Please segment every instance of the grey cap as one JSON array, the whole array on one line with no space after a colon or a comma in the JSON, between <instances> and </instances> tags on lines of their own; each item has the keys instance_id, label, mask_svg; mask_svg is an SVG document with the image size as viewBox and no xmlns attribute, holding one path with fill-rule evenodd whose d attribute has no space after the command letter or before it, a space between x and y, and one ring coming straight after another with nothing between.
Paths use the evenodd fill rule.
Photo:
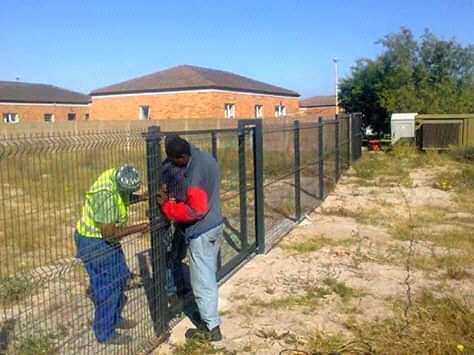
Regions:
<instances>
[{"instance_id":1,"label":"grey cap","mask_svg":"<svg viewBox=\"0 0 474 355\"><path fill-rule=\"evenodd\" d=\"M133 192L137 191L140 187L141 183L140 175L138 171L134 166L127 164L121 166L118 170L116 175L116 179L118 186L121 191L129 192Z\"/></svg>"}]
</instances>

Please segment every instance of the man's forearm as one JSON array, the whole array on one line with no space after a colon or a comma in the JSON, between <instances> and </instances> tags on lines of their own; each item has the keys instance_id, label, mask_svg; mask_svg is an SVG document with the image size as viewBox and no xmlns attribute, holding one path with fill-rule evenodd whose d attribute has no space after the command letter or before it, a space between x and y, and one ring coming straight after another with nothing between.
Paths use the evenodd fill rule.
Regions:
<instances>
[{"instance_id":1,"label":"man's forearm","mask_svg":"<svg viewBox=\"0 0 474 355\"><path fill-rule=\"evenodd\" d=\"M148 193L145 193L141 194L133 194L131 195L130 204L134 204L140 202L148 200Z\"/></svg>"},{"instance_id":2,"label":"man's forearm","mask_svg":"<svg viewBox=\"0 0 474 355\"><path fill-rule=\"evenodd\" d=\"M120 240L125 237L129 235L146 231L148 226L148 223L141 223L139 224L130 226L122 227L117 227L112 235L105 239L114 240Z\"/></svg>"}]
</instances>

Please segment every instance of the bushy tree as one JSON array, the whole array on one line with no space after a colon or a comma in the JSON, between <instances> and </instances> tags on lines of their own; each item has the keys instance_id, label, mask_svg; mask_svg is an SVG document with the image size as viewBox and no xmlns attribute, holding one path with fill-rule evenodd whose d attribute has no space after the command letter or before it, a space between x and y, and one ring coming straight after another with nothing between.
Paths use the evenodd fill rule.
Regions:
<instances>
[{"instance_id":1,"label":"bushy tree","mask_svg":"<svg viewBox=\"0 0 474 355\"><path fill-rule=\"evenodd\" d=\"M365 117L365 125L371 125L377 130L387 130L390 114L394 112L443 113L474 113L474 45L464 47L454 40L440 40L427 29L418 43L410 30L403 28L399 33L390 34L377 42L385 48L384 52L374 60L364 59L358 60L353 68L350 76L342 81L340 87L341 105L349 112L363 112Z\"/></svg>"}]
</instances>

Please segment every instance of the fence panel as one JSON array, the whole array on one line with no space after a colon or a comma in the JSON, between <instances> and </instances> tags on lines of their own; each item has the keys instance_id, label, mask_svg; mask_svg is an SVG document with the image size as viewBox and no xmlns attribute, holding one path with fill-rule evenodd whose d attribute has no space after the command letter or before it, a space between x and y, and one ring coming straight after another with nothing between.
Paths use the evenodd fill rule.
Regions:
<instances>
[{"instance_id":1,"label":"fence panel","mask_svg":"<svg viewBox=\"0 0 474 355\"><path fill-rule=\"evenodd\" d=\"M263 156L264 196L265 200L264 205L264 217L266 236L266 244L271 245L280 237L285 234L292 225L296 222L295 195L295 181L294 177L295 173L294 125L277 126L264 124L263 131L263 143L264 149Z\"/></svg>"},{"instance_id":2,"label":"fence panel","mask_svg":"<svg viewBox=\"0 0 474 355\"><path fill-rule=\"evenodd\" d=\"M300 138L300 155L301 165L300 169L301 181L300 191L301 195L301 204L302 216L310 212L319 205L320 201L319 194L319 136L321 129L319 124L315 123L300 123L300 128L299 132Z\"/></svg>"},{"instance_id":3,"label":"fence panel","mask_svg":"<svg viewBox=\"0 0 474 355\"><path fill-rule=\"evenodd\" d=\"M138 352L152 346L155 338L148 304L143 289L134 284L135 278L127 285L128 302L123 315L139 322L138 326L129 332L135 340L124 346L108 347L97 342L91 328L94 307L92 303L88 277L81 262L75 258L76 252L73 237L75 226L80 216L85 194L95 180L103 171L124 163L133 163L142 173L146 171L145 146L142 131L131 131L126 133L109 131L93 133L27 136L1 141L0 179L1 195L0 235L2 247L0 251L1 288L0 315L2 324L10 324L8 338L8 349L2 349L10 353L25 353L37 351L51 352L55 349L61 353L113 353ZM135 235L122 240L122 247L128 267L133 274L139 275L142 269L149 269L149 265L140 265L139 260L148 262L149 258L141 258L151 248L149 235ZM138 204L131 207L129 218L131 224L147 221L145 204ZM143 177L146 187L146 177L143 173Z\"/></svg>"}]
</instances>

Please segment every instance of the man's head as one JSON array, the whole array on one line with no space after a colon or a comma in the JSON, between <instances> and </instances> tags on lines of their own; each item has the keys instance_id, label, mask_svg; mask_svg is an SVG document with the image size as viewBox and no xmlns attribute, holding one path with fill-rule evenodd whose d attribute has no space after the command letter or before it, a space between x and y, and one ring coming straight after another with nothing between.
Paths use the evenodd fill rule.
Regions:
<instances>
[{"instance_id":1,"label":"man's head","mask_svg":"<svg viewBox=\"0 0 474 355\"><path fill-rule=\"evenodd\" d=\"M140 174L137 169L133 166L128 164L124 164L117 170L116 179L118 188L120 192L125 193L132 193L136 191L140 188L141 184Z\"/></svg>"},{"instance_id":2,"label":"man's head","mask_svg":"<svg viewBox=\"0 0 474 355\"><path fill-rule=\"evenodd\" d=\"M165 149L167 157L173 164L179 167L183 167L187 165L191 156L190 148L190 144L184 139L178 136L167 136L165 143Z\"/></svg>"}]
</instances>

